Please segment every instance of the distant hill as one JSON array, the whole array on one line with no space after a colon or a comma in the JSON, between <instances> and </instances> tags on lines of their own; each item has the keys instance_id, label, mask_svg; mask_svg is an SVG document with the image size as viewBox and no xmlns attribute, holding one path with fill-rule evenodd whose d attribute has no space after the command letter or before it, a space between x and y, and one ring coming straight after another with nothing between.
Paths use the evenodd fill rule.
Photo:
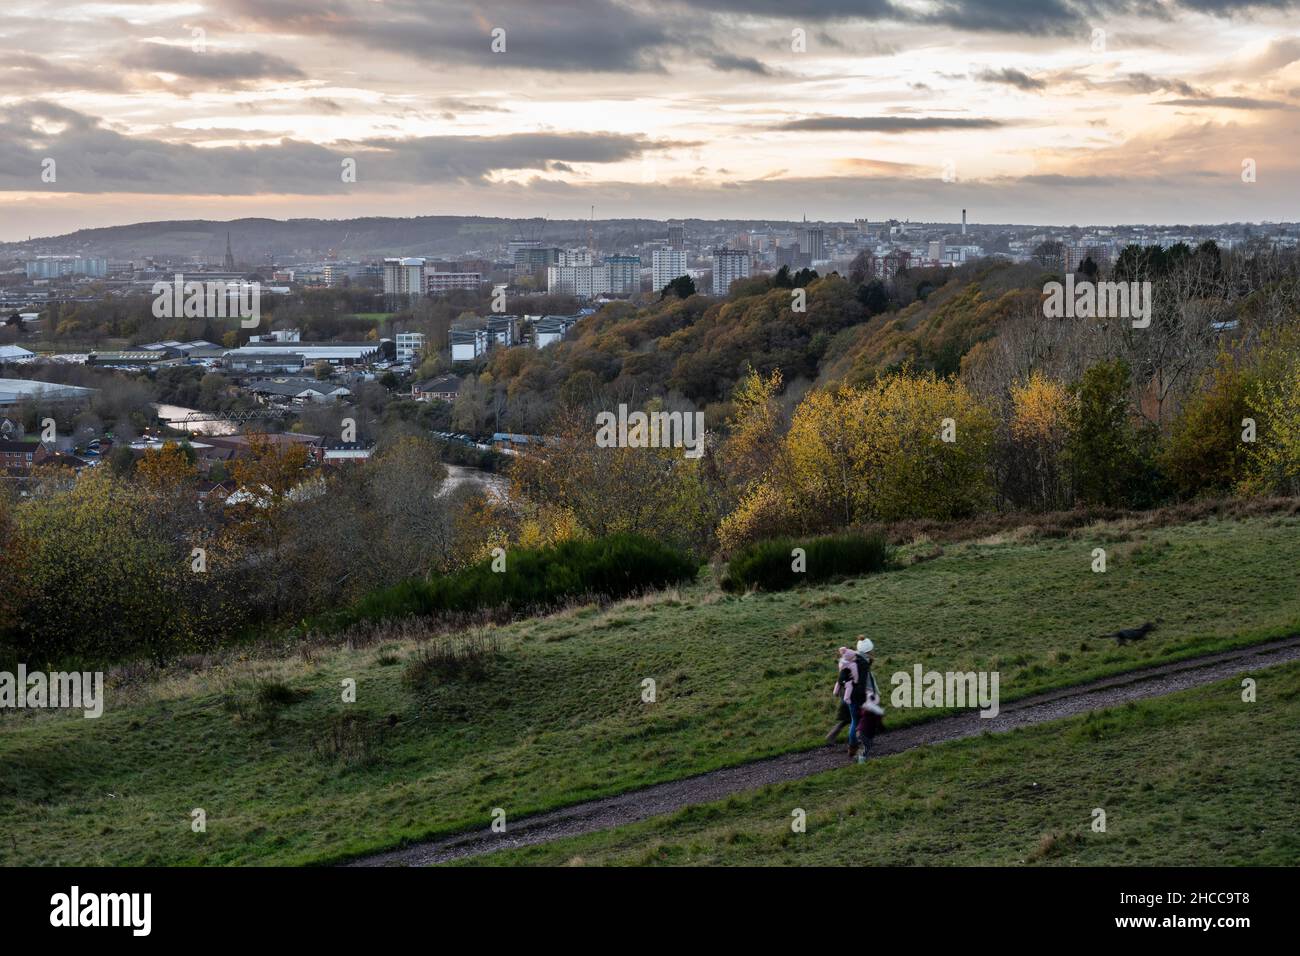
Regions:
<instances>
[{"instance_id":1,"label":"distant hill","mask_svg":"<svg viewBox=\"0 0 1300 956\"><path fill-rule=\"evenodd\" d=\"M639 243L666 238L666 222L647 219L553 220L460 216L423 216L406 218L374 217L335 220L246 218L229 221L203 220L160 221L80 230L65 235L0 244L0 256L38 251L48 254L88 254L122 259L152 255L222 257L228 231L237 260L252 263L297 256L308 258L333 252L340 256L391 255L456 256L477 252L487 257L503 250L510 240L540 238L543 244L567 246L586 244L589 228L602 249L630 248ZM766 220L686 220L688 232L716 232L731 234L752 228L794 228L794 222Z\"/></svg>"}]
</instances>

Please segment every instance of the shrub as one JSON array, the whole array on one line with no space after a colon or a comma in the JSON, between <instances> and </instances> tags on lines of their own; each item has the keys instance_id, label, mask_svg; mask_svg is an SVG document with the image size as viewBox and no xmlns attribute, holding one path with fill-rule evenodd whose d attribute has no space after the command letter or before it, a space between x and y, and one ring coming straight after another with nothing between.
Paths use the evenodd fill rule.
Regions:
<instances>
[{"instance_id":1,"label":"shrub","mask_svg":"<svg viewBox=\"0 0 1300 956\"><path fill-rule=\"evenodd\" d=\"M281 711L304 698L307 693L293 689L282 681L266 678L261 678L248 682L239 682L223 698L223 708L233 714L242 722L259 724L274 725Z\"/></svg>"},{"instance_id":2,"label":"shrub","mask_svg":"<svg viewBox=\"0 0 1300 956\"><path fill-rule=\"evenodd\" d=\"M499 652L499 642L492 632L474 631L464 636L444 636L422 645L404 670L403 679L406 684L413 687L423 686L435 678L448 679L465 678L469 680L481 680L487 676L490 664Z\"/></svg>"},{"instance_id":3,"label":"shrub","mask_svg":"<svg viewBox=\"0 0 1300 956\"><path fill-rule=\"evenodd\" d=\"M723 576L722 585L726 591L739 591L752 587L770 591L786 589L803 583L818 582L879 572L891 566L894 554L882 536L845 534L800 541L784 538L766 540L745 547L731 559ZM796 547L805 551L806 571L794 570L795 559L792 553Z\"/></svg>"},{"instance_id":4,"label":"shrub","mask_svg":"<svg viewBox=\"0 0 1300 956\"><path fill-rule=\"evenodd\" d=\"M387 736L388 726L373 720L362 714L350 713L335 713L329 718L320 732L311 742L312 752L317 759L326 763L349 767L366 766L378 760L382 755Z\"/></svg>"},{"instance_id":5,"label":"shrub","mask_svg":"<svg viewBox=\"0 0 1300 956\"><path fill-rule=\"evenodd\" d=\"M411 615L456 615L488 610L514 614L556 607L573 598L589 596L615 599L693 579L698 569L692 560L667 546L636 534L619 534L591 540L570 539L544 548L510 550L505 554L505 571L493 571L494 559L487 559L456 572L429 579L412 579L371 594L349 610L335 614L327 626L338 627Z\"/></svg>"}]
</instances>

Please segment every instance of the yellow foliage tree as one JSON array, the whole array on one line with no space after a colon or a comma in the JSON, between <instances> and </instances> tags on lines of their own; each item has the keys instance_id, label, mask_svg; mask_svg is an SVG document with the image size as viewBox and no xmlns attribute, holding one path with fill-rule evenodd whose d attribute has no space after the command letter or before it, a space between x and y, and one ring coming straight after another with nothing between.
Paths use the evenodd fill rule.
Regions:
<instances>
[{"instance_id":1,"label":"yellow foliage tree","mask_svg":"<svg viewBox=\"0 0 1300 956\"><path fill-rule=\"evenodd\" d=\"M1068 443L1077 400L1064 383L1049 378L1036 369L1026 379L1012 383L1009 390L1010 404L1008 427L1009 443L1003 450L1004 487L1017 504L1048 508L1065 506L1069 497L1063 457Z\"/></svg>"},{"instance_id":2,"label":"yellow foliage tree","mask_svg":"<svg viewBox=\"0 0 1300 956\"><path fill-rule=\"evenodd\" d=\"M872 520L889 521L924 517L944 520L971 514L986 504L991 494L989 459L994 424L992 416L959 382L905 370L862 387L811 391L798 406L782 445L779 461L742 499L737 508L723 520L718 533L725 550L773 533L806 533L843 528Z\"/></svg>"},{"instance_id":3,"label":"yellow foliage tree","mask_svg":"<svg viewBox=\"0 0 1300 956\"><path fill-rule=\"evenodd\" d=\"M1289 331L1266 339L1258 354L1258 371L1249 385L1249 405L1258 415L1256 440L1248 445L1247 473L1239 489L1248 494L1300 495L1300 346L1300 333Z\"/></svg>"}]
</instances>

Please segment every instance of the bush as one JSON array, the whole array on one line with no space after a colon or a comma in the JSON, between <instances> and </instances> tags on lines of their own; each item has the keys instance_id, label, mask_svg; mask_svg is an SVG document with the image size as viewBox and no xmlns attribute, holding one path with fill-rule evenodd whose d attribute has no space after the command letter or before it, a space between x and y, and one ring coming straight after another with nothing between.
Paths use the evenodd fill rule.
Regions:
<instances>
[{"instance_id":1,"label":"bush","mask_svg":"<svg viewBox=\"0 0 1300 956\"><path fill-rule=\"evenodd\" d=\"M882 536L845 534L800 541L783 538L757 542L742 549L730 560L722 580L723 589L734 592L751 588L770 591L787 589L803 583L818 582L879 572L892 565L893 552ZM796 547L805 551L806 570L794 570L795 558L792 553Z\"/></svg>"},{"instance_id":2,"label":"bush","mask_svg":"<svg viewBox=\"0 0 1300 956\"><path fill-rule=\"evenodd\" d=\"M351 609L334 615L326 626L335 629L363 622L417 615L451 615L487 611L524 612L555 607L578 596L615 599L693 579L698 569L691 559L665 545L637 535L622 534L591 540L570 539L544 548L509 550L505 556L505 571L494 571L492 558L450 574L428 579L412 579L370 594Z\"/></svg>"},{"instance_id":3,"label":"bush","mask_svg":"<svg viewBox=\"0 0 1300 956\"><path fill-rule=\"evenodd\" d=\"M404 670L403 679L408 686L421 687L437 679L448 680L462 678L472 681L482 680L488 675L490 662L499 654L499 643L493 632L474 631L464 637L444 636L422 645Z\"/></svg>"},{"instance_id":4,"label":"bush","mask_svg":"<svg viewBox=\"0 0 1300 956\"><path fill-rule=\"evenodd\" d=\"M223 709L233 714L242 722L258 724L274 725L281 711L307 696L305 692L295 690L283 682L275 679L260 678L250 682L237 683L223 698Z\"/></svg>"},{"instance_id":5,"label":"bush","mask_svg":"<svg viewBox=\"0 0 1300 956\"><path fill-rule=\"evenodd\" d=\"M310 743L314 756L325 763L348 767L368 766L381 758L387 738L388 725L369 719L366 715L354 713L334 713L325 723L322 729Z\"/></svg>"}]
</instances>

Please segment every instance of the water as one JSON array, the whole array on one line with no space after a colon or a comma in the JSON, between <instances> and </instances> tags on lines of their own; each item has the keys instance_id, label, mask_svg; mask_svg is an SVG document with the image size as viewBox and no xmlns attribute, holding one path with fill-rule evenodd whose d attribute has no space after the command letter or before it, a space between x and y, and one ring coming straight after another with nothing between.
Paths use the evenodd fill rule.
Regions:
<instances>
[{"instance_id":1,"label":"water","mask_svg":"<svg viewBox=\"0 0 1300 956\"><path fill-rule=\"evenodd\" d=\"M496 500L503 501L507 499L508 481L500 475L461 465L447 464L448 476L440 494L448 494L455 488L465 483L482 486L488 495Z\"/></svg>"},{"instance_id":2,"label":"water","mask_svg":"<svg viewBox=\"0 0 1300 956\"><path fill-rule=\"evenodd\" d=\"M238 433L238 426L230 422L224 421L201 421L179 425L173 425L173 427L182 428L194 433L206 435L229 435ZM197 415L205 414L201 410L166 404L152 403L160 419L174 421L192 414Z\"/></svg>"}]
</instances>

